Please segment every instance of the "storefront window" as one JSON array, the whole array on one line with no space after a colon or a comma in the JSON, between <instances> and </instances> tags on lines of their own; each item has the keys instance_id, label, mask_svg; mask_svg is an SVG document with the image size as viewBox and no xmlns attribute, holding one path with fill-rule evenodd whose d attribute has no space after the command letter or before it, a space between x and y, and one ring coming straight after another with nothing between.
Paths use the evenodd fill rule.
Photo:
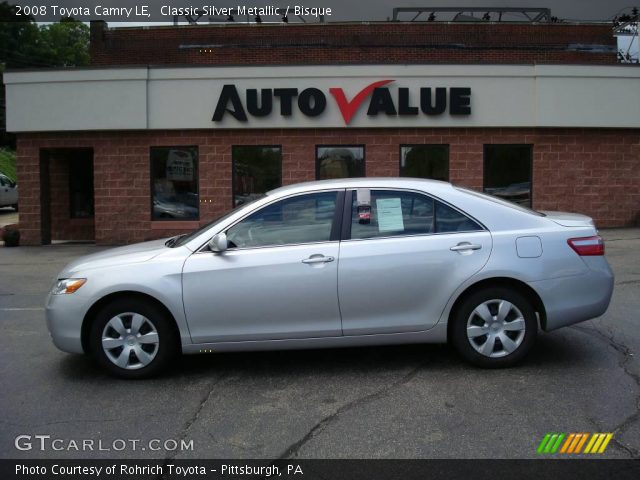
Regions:
<instances>
[{"instance_id":1,"label":"storefront window","mask_svg":"<svg viewBox=\"0 0 640 480\"><path fill-rule=\"evenodd\" d=\"M484 145L484 192L530 208L531 204L532 158L532 145Z\"/></svg>"},{"instance_id":2,"label":"storefront window","mask_svg":"<svg viewBox=\"0 0 640 480\"><path fill-rule=\"evenodd\" d=\"M361 177L365 177L365 161L364 146L334 145L336 146L318 146L316 150L316 176L318 180L340 178Z\"/></svg>"},{"instance_id":3,"label":"storefront window","mask_svg":"<svg viewBox=\"0 0 640 480\"><path fill-rule=\"evenodd\" d=\"M151 147L152 213L152 220L197 220L199 216L198 175L198 147L183 147Z\"/></svg>"},{"instance_id":4,"label":"storefront window","mask_svg":"<svg viewBox=\"0 0 640 480\"><path fill-rule=\"evenodd\" d=\"M449 180L449 145L402 145L400 148L400 176L405 177L409 177L424 178L447 181Z\"/></svg>"},{"instance_id":5,"label":"storefront window","mask_svg":"<svg viewBox=\"0 0 640 480\"><path fill-rule=\"evenodd\" d=\"M233 168L233 198L234 206L239 206L253 200L270 190L280 187L282 180L282 157L281 146L234 146L232 150Z\"/></svg>"}]
</instances>

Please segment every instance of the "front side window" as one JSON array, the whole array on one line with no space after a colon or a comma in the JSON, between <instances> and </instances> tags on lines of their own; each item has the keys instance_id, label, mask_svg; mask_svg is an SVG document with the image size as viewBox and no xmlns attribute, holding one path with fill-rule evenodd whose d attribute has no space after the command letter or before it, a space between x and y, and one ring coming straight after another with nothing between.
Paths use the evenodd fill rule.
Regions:
<instances>
[{"instance_id":1,"label":"front side window","mask_svg":"<svg viewBox=\"0 0 640 480\"><path fill-rule=\"evenodd\" d=\"M482 230L482 227L470 218L451 207L426 195L409 191L370 190L370 204L368 208L358 203L357 194L353 192L351 226L351 239L362 239L380 237L416 235L438 233L446 233Z\"/></svg>"},{"instance_id":2,"label":"front side window","mask_svg":"<svg viewBox=\"0 0 640 480\"><path fill-rule=\"evenodd\" d=\"M152 213L152 220L197 220L199 216L198 175L198 147L151 147Z\"/></svg>"},{"instance_id":3,"label":"front side window","mask_svg":"<svg viewBox=\"0 0 640 480\"><path fill-rule=\"evenodd\" d=\"M232 150L233 172L233 205L236 207L252 201L260 197L265 193L281 186L282 178L282 152L280 146L234 146Z\"/></svg>"},{"instance_id":4,"label":"front side window","mask_svg":"<svg viewBox=\"0 0 640 480\"><path fill-rule=\"evenodd\" d=\"M230 228L227 232L227 238L230 248L246 248L319 242L325 242L331 239L332 230L337 198L337 192L322 192L312 194L296 196L273 203L257 211Z\"/></svg>"},{"instance_id":5,"label":"front side window","mask_svg":"<svg viewBox=\"0 0 640 480\"><path fill-rule=\"evenodd\" d=\"M400 149L400 176L405 177L425 178L445 181L449 180L449 145L402 145Z\"/></svg>"},{"instance_id":6,"label":"front side window","mask_svg":"<svg viewBox=\"0 0 640 480\"><path fill-rule=\"evenodd\" d=\"M531 207L532 156L532 145L484 145L484 192L526 207Z\"/></svg>"},{"instance_id":7,"label":"front side window","mask_svg":"<svg viewBox=\"0 0 640 480\"><path fill-rule=\"evenodd\" d=\"M365 171L364 146L334 145L336 146L318 146L316 150L316 176L317 180L344 178L361 177L365 176Z\"/></svg>"}]
</instances>

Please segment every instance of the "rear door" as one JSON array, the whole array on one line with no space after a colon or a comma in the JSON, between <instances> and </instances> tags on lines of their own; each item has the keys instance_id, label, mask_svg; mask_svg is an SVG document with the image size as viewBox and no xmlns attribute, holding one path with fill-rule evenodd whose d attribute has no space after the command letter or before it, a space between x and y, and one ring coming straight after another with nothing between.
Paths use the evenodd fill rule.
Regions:
<instances>
[{"instance_id":1,"label":"rear door","mask_svg":"<svg viewBox=\"0 0 640 480\"><path fill-rule=\"evenodd\" d=\"M341 243L338 271L338 293L344 335L392 333L426 330L434 326L456 288L484 266L490 255L492 243L490 234L477 222L455 208L420 192L401 190L382 189L378 190L348 192L346 200L352 207L345 207L346 219L343 225L343 239ZM358 196L366 200L359 205Z\"/></svg>"}]
</instances>

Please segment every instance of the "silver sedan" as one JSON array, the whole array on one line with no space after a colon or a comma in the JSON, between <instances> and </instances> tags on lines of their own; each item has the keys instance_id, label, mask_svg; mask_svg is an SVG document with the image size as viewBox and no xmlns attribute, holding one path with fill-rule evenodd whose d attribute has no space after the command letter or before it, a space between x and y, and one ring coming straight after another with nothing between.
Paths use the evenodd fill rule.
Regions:
<instances>
[{"instance_id":1,"label":"silver sedan","mask_svg":"<svg viewBox=\"0 0 640 480\"><path fill-rule=\"evenodd\" d=\"M589 216L556 212L536 212L497 198L434 180L362 178L305 183L276 189L187 235L112 249L76 260L59 272L46 302L47 324L56 346L66 352L91 354L105 369L121 377L140 378L161 372L177 355L214 352L417 343L450 342L465 360L482 367L507 367L521 360L531 349L539 329L550 331L604 314L610 302L614 277L604 256L604 244Z\"/></svg>"}]
</instances>

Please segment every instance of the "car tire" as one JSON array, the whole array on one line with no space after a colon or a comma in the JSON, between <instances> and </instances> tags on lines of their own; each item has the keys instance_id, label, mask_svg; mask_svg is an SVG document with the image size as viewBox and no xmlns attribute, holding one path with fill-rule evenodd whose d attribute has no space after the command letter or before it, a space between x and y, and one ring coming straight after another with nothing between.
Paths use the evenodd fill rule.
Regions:
<instances>
[{"instance_id":1,"label":"car tire","mask_svg":"<svg viewBox=\"0 0 640 480\"><path fill-rule=\"evenodd\" d=\"M12 208L17 212L18 212L18 204L14 204L13 206L12 204Z\"/></svg>"},{"instance_id":2,"label":"car tire","mask_svg":"<svg viewBox=\"0 0 640 480\"><path fill-rule=\"evenodd\" d=\"M108 304L98 312L90 330L90 350L99 365L112 374L121 378L136 379L152 377L158 374L167 367L178 351L179 337L172 320L164 310L150 302L135 298L131 299L118 299Z\"/></svg>"},{"instance_id":3,"label":"car tire","mask_svg":"<svg viewBox=\"0 0 640 480\"><path fill-rule=\"evenodd\" d=\"M453 345L461 356L472 364L484 368L501 368L513 366L522 360L532 348L536 339L538 327L536 313L530 301L519 292L501 287L481 289L465 298L452 314L450 336Z\"/></svg>"}]
</instances>

